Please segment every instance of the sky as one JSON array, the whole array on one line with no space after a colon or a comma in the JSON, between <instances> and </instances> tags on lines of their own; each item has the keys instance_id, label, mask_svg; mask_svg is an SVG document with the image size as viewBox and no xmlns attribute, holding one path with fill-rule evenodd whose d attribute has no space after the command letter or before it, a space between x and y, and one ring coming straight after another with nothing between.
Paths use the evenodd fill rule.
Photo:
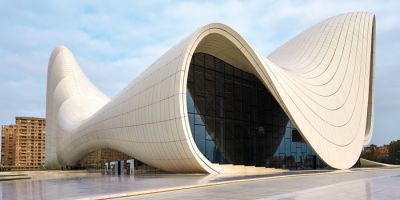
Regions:
<instances>
[{"instance_id":1,"label":"sky","mask_svg":"<svg viewBox=\"0 0 400 200\"><path fill-rule=\"evenodd\" d=\"M199 28L209 23L218 22L228 25L241 34L257 51L266 56L290 39L311 26L329 17L352 11L368 11L376 14L377 23L376 46L376 78L375 119L372 143L381 145L400 138L400 132L395 125L400 122L400 48L400 1L396 0L377 1L373 0L328 0L324 1L312 0L289 1L287 0L271 1L148 1L63 1L0 0L0 125L15 123L15 116L26 116L45 117L47 66L52 49L62 44L70 49L77 58L83 70L96 86L110 97L114 96L132 81L154 61L171 47Z\"/></svg>"}]
</instances>

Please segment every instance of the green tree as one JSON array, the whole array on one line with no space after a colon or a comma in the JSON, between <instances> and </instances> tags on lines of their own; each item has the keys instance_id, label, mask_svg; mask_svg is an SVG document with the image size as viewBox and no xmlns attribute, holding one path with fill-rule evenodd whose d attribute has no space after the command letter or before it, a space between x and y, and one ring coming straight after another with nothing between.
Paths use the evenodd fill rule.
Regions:
<instances>
[{"instance_id":1,"label":"green tree","mask_svg":"<svg viewBox=\"0 0 400 200\"><path fill-rule=\"evenodd\" d=\"M379 162L377 152L378 152L378 148L377 145L371 144L369 148L369 151L365 151L365 150L363 151L361 157L366 159L368 160L375 161Z\"/></svg>"},{"instance_id":2,"label":"green tree","mask_svg":"<svg viewBox=\"0 0 400 200\"><path fill-rule=\"evenodd\" d=\"M400 140L396 140L398 141L392 141L389 145L389 157L388 159L390 164L400 164Z\"/></svg>"}]
</instances>

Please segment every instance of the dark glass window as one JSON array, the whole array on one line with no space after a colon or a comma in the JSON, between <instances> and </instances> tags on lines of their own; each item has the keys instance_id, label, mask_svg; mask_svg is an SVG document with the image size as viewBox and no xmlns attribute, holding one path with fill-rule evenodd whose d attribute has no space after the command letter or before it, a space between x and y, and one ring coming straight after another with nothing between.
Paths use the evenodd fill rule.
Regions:
<instances>
[{"instance_id":1,"label":"dark glass window","mask_svg":"<svg viewBox=\"0 0 400 200\"><path fill-rule=\"evenodd\" d=\"M187 107L190 126L194 139L198 148L208 160L214 163L249 165L281 168L300 169L314 168L316 162L319 167L324 166L323 162L319 159L315 162L315 153L304 141L300 134L291 124L286 114L263 84L253 75L210 55L202 53L194 53L191 63L187 83Z\"/></svg>"},{"instance_id":2,"label":"dark glass window","mask_svg":"<svg viewBox=\"0 0 400 200\"><path fill-rule=\"evenodd\" d=\"M304 144L304 141L302 137L298 131L297 129L293 129L292 132L292 142L303 142Z\"/></svg>"}]
</instances>

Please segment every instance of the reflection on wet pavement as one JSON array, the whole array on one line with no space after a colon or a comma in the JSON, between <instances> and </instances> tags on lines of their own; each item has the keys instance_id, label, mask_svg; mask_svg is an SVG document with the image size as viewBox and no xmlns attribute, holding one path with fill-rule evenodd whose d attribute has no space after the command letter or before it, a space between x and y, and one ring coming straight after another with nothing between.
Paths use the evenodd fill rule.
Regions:
<instances>
[{"instance_id":1,"label":"reflection on wet pavement","mask_svg":"<svg viewBox=\"0 0 400 200\"><path fill-rule=\"evenodd\" d=\"M201 199L207 198L212 199L218 198L247 199L267 198L265 199L311 199L325 197L322 199L327 199L335 197L335 199L350 197L353 199L376 199L379 197L393 197L394 194L400 199L400 194L398 190L400 183L400 168L395 169L362 170L332 171L297 171L272 174L222 175L206 175L202 174L184 175L153 175L131 176L105 176L101 175L95 176L67 178L11 181L0 182L0 196L3 199L71 199L97 197L104 195L132 192L137 192L169 188L230 181L263 178L267 178L262 180L193 189L189 190L182 190L149 195L138 196L129 198L174 199L180 198ZM304 176L293 176L289 178L281 178L269 179L267 177L293 175L300 174ZM317 175L309 175L313 173L320 173ZM393 191L389 195L387 191Z\"/></svg>"}]
</instances>

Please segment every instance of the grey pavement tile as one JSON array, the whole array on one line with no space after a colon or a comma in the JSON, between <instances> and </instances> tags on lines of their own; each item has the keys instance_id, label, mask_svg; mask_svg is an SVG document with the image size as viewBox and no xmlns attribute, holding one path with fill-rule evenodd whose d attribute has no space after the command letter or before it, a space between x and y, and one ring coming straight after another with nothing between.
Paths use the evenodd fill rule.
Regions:
<instances>
[{"instance_id":1,"label":"grey pavement tile","mask_svg":"<svg viewBox=\"0 0 400 200\"><path fill-rule=\"evenodd\" d=\"M226 199L234 200L239 199L338 199L342 200L349 199L400 199L400 168L396 169L380 169L374 170L340 171L315 175L300 176L261 180L227 184L158 193L120 198L121 199ZM64 199L93 198L99 195L105 195L132 192L138 192L147 190L191 185L199 183L215 183L215 176L200 175L158 175L156 176L140 176L136 177L122 176L118 177L114 176L105 176L55 179L45 180L27 180L0 182L0 199ZM218 181L235 180L234 175L228 179L222 178ZM243 180L243 177L238 177L237 180Z\"/></svg>"}]
</instances>

